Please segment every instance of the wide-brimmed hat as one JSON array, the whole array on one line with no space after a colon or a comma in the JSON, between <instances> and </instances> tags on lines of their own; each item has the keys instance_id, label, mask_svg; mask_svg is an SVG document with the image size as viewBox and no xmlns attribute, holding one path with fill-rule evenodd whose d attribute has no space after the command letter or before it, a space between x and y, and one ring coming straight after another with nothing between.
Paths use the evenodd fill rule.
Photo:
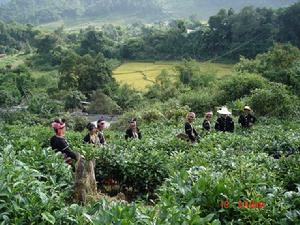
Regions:
<instances>
[{"instance_id":1,"label":"wide-brimmed hat","mask_svg":"<svg viewBox=\"0 0 300 225\"><path fill-rule=\"evenodd\" d=\"M245 105L244 110L248 110L251 111L253 110L249 107L251 106L246 106Z\"/></svg>"},{"instance_id":2,"label":"wide-brimmed hat","mask_svg":"<svg viewBox=\"0 0 300 225\"><path fill-rule=\"evenodd\" d=\"M219 114L226 115L231 115L232 114L228 109L227 107L223 106L224 107L220 107L222 108L217 111Z\"/></svg>"}]
</instances>

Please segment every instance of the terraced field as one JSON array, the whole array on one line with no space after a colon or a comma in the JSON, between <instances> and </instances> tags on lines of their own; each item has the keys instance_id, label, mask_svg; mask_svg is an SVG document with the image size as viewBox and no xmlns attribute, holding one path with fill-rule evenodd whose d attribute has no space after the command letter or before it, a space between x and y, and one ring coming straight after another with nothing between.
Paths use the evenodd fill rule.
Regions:
<instances>
[{"instance_id":1,"label":"terraced field","mask_svg":"<svg viewBox=\"0 0 300 225\"><path fill-rule=\"evenodd\" d=\"M150 85L154 83L157 76L164 70L169 72L176 77L175 66L179 63L176 61L167 61L145 62L137 62L131 61L133 62L127 62L123 64L115 70L113 71L113 75L116 80L121 84L126 84L130 85L138 90L142 91L146 89L148 85ZM233 65L214 63L203 62L203 63L199 62L200 71L209 73L216 74L221 77L226 75L230 75L232 71Z\"/></svg>"}]
</instances>

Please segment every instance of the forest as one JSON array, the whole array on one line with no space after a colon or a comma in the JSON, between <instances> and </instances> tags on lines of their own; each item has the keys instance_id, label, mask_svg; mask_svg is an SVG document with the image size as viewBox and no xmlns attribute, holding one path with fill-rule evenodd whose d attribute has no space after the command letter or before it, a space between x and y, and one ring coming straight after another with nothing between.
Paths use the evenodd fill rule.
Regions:
<instances>
[{"instance_id":1,"label":"forest","mask_svg":"<svg viewBox=\"0 0 300 225\"><path fill-rule=\"evenodd\" d=\"M7 22L14 21L22 23L41 24L61 20L74 20L87 19L91 20L104 17L113 18L117 15L126 21L132 17L134 22L139 21L151 22L158 21L166 21L173 19L185 18L195 14L202 20L206 20L212 15L217 13L220 8L239 10L244 7L253 4L257 7L277 8L289 6L298 0L256 0L254 4L251 0L236 1L232 0L213 0L209 1L189 0L182 1L174 0L102 0L28 0L0 0L0 19Z\"/></svg>"}]
</instances>

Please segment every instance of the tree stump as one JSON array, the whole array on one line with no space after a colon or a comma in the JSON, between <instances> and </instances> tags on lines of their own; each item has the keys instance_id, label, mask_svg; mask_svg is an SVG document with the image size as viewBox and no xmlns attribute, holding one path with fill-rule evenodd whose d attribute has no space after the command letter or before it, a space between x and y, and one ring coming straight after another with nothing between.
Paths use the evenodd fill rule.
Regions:
<instances>
[{"instance_id":1,"label":"tree stump","mask_svg":"<svg viewBox=\"0 0 300 225\"><path fill-rule=\"evenodd\" d=\"M84 204L90 199L88 198L92 198L97 195L97 186L95 176L94 167L95 161L93 160L86 160L81 157L80 157L76 164L75 176L74 195L74 200L79 203Z\"/></svg>"}]
</instances>

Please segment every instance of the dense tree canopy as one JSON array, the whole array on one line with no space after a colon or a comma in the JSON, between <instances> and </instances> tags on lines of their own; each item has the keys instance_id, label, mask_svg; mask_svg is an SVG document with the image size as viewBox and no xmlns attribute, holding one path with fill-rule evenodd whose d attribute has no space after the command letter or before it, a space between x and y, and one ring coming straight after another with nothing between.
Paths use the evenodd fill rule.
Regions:
<instances>
[{"instance_id":1,"label":"dense tree canopy","mask_svg":"<svg viewBox=\"0 0 300 225\"><path fill-rule=\"evenodd\" d=\"M212 60L229 59L238 60L241 55L252 58L258 54L266 51L272 46L274 42L291 42L299 47L300 32L297 32L300 25L299 20L296 19L300 3L297 3L284 10L275 10L264 8L245 7L240 12L236 12L232 9L227 10L222 9L215 15L210 17L207 25L191 20L177 20L170 23L166 26L160 24L152 27L145 26L141 29L142 33L141 38L128 38L123 45L121 52L121 56L125 58L137 59L141 58L152 59L178 59L186 57L190 57L203 60Z\"/></svg>"},{"instance_id":2,"label":"dense tree canopy","mask_svg":"<svg viewBox=\"0 0 300 225\"><path fill-rule=\"evenodd\" d=\"M81 57L76 54L71 52L69 55L64 58L60 67L60 74L59 87L62 89L69 89L78 90L87 95L93 91L95 91L98 89L103 88L110 83L114 81L112 77L112 71L106 59L100 54L93 58L88 54Z\"/></svg>"},{"instance_id":3,"label":"dense tree canopy","mask_svg":"<svg viewBox=\"0 0 300 225\"><path fill-rule=\"evenodd\" d=\"M8 24L1 21L0 22L0 54L3 53L15 53L16 51L25 50L29 43L31 43L35 35L40 32L33 30L33 26L29 25L24 25L12 23L13 24Z\"/></svg>"},{"instance_id":4,"label":"dense tree canopy","mask_svg":"<svg viewBox=\"0 0 300 225\"><path fill-rule=\"evenodd\" d=\"M241 55L250 58L255 57L258 53L262 53L266 51L272 46L274 42L290 42L299 47L300 43L299 20L295 19L298 15L300 2L285 9L276 10L263 8L244 7L241 11L237 12L232 9L227 10L222 9L215 15L210 17L207 24L200 23L197 19L193 18L186 20L173 20L167 23L145 24L136 24L125 26L104 25L100 31L92 27L82 30L78 33L74 33L66 34L61 26L52 33L42 33L33 30L32 26L28 25L24 26L16 24L10 24L0 23L0 51L5 52L27 48L31 45L37 48L38 53L48 55L47 61L58 65L63 57L66 47L75 50L75 52L81 55L90 54L94 56L101 52L106 58L140 59L179 59L189 57L202 60L221 60L225 58L237 61Z\"/></svg>"},{"instance_id":5,"label":"dense tree canopy","mask_svg":"<svg viewBox=\"0 0 300 225\"><path fill-rule=\"evenodd\" d=\"M47 0L30 0L26 1L22 0L12 0L0 7L0 19L7 21L15 21L23 23L28 23L39 24L51 22L61 19L73 19L82 17L86 17L90 18L108 15L111 13L119 13L123 15L134 14L139 14L141 18L144 13L151 14L152 12L158 14L162 11L155 0L124 0L120 1L102 0L55 0L51 1Z\"/></svg>"},{"instance_id":6,"label":"dense tree canopy","mask_svg":"<svg viewBox=\"0 0 300 225\"><path fill-rule=\"evenodd\" d=\"M279 15L278 20L280 27L279 40L285 42L289 41L295 45L300 46L300 22L299 24L300 18L300 2L296 3L298 4L295 4L291 7L282 10Z\"/></svg>"},{"instance_id":7,"label":"dense tree canopy","mask_svg":"<svg viewBox=\"0 0 300 225\"><path fill-rule=\"evenodd\" d=\"M300 64L300 50L297 48L289 44L281 45L283 44L276 44L271 50L266 53L257 55L254 60L250 60L242 58L240 63L236 67L237 71L244 72L258 73L267 78L271 81L282 83L287 85L291 87L296 93L300 94L300 78L299 74L300 70L299 66Z\"/></svg>"}]
</instances>

